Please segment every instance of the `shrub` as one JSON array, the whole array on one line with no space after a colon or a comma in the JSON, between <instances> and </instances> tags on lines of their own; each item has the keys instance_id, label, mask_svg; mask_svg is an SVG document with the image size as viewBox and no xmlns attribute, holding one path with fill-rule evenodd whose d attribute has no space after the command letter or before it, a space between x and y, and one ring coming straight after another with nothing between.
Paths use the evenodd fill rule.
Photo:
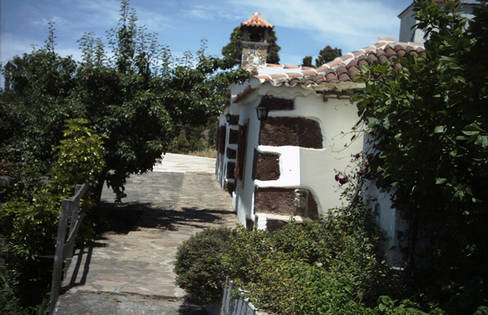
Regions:
<instances>
[{"instance_id":1,"label":"shrub","mask_svg":"<svg viewBox=\"0 0 488 315\"><path fill-rule=\"evenodd\" d=\"M221 296L227 273L221 262L223 254L227 251L232 232L230 229L220 228L215 228L206 230L193 236L182 244L178 249L175 270L177 276L176 283L188 292L191 300L197 303L208 303L217 302Z\"/></svg>"},{"instance_id":2,"label":"shrub","mask_svg":"<svg viewBox=\"0 0 488 315\"><path fill-rule=\"evenodd\" d=\"M230 276L242 288L246 291L246 295L257 307L273 312L290 314L338 312L348 314L357 314L371 311L368 306L375 307L378 295L392 293L390 282L392 276L384 262L380 260L376 254L377 232L367 210L358 200L354 207L341 209L320 221L316 221L306 224L291 222L278 231L272 232L238 230L230 244L230 249L224 260Z\"/></svg>"},{"instance_id":3,"label":"shrub","mask_svg":"<svg viewBox=\"0 0 488 315\"><path fill-rule=\"evenodd\" d=\"M37 183L37 188L32 199L20 198L14 199L3 204L0 214L0 228L2 232L3 250L6 255L6 266L10 270L15 281L20 284L16 287L23 290L19 294L22 303L28 305L37 304L49 282L52 259L46 258L54 254L61 199L70 197L74 191L74 185L78 183L92 183L98 176L103 164L102 156L103 150L101 138L85 126L86 121L80 120L70 120L64 133L65 137L58 149L58 159L56 164L50 172L51 178L46 184ZM89 193L85 198L82 204L82 211L86 211L95 204L90 199L94 195ZM84 224L81 233L82 239L95 235L88 224Z\"/></svg>"},{"instance_id":4,"label":"shrub","mask_svg":"<svg viewBox=\"0 0 488 315\"><path fill-rule=\"evenodd\" d=\"M20 301L16 296L13 288L4 275L0 271L0 313L4 314L17 315L21 315L28 314L28 310L20 306Z\"/></svg>"},{"instance_id":5,"label":"shrub","mask_svg":"<svg viewBox=\"0 0 488 315\"><path fill-rule=\"evenodd\" d=\"M178 275L177 284L188 291L193 300L205 303L217 301L221 296L223 285L227 276L243 289L246 295L258 308L277 313L292 314L317 314L331 312L350 314L372 313L377 301L378 296L392 292L389 279L391 275L383 262L379 260L375 252L377 236L366 209L358 201L358 206L345 209L323 220L306 224L290 223L278 231L251 231L241 228L232 231L228 229L215 229L207 230L194 236L180 247L178 251L175 271Z\"/></svg>"}]
</instances>

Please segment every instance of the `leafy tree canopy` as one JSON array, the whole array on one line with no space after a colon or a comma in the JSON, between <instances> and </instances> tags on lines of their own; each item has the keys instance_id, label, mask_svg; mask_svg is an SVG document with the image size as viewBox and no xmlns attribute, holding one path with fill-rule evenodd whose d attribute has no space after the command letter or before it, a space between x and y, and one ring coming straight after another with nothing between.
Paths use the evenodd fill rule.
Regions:
<instances>
[{"instance_id":1,"label":"leafy tree canopy","mask_svg":"<svg viewBox=\"0 0 488 315\"><path fill-rule=\"evenodd\" d=\"M87 33L78 41L83 59L78 63L70 58L59 57L54 48L54 26L50 25L49 36L45 46L20 57L14 57L3 70L8 85L0 96L0 112L8 112L10 115L0 117L0 128L7 129L11 141L0 135L0 160L12 160L29 165L41 165L39 172L45 174L49 169L61 138L65 120L69 118L86 118L89 124L104 140L104 152L105 168L99 180L99 191L105 181L114 189L119 199L124 196L123 186L129 174L140 173L150 170L155 161L167 149L173 138L184 124L204 125L218 114L222 104L228 101L227 87L233 82L247 78L247 72L240 70L233 72L225 71L229 66L225 61L205 55L205 42L195 54L187 51L181 59L173 57L169 48L157 42L156 36L137 24L137 17L127 0L122 0L119 20L116 26L108 31L108 50L101 39ZM15 132L11 127L19 127Z\"/></svg>"},{"instance_id":2,"label":"leafy tree canopy","mask_svg":"<svg viewBox=\"0 0 488 315\"><path fill-rule=\"evenodd\" d=\"M477 303L486 303L488 276L486 271L488 246L488 237L484 230L488 224L488 118L486 111L488 96L488 7L482 3L470 24L456 12L459 1L448 1L440 5L431 1L423 0L415 2L416 18L419 22L417 26L426 31L427 36L425 57L407 56L398 60L403 68L397 72L388 64L377 64L369 69L363 68L362 80L366 83L366 92L356 96L361 117L371 140L369 175L379 187L391 192L395 206L401 211L410 227L406 238L409 270L417 276L417 285L430 288L452 313L472 313ZM426 260L435 267L424 274L420 273Z\"/></svg>"},{"instance_id":3,"label":"leafy tree canopy","mask_svg":"<svg viewBox=\"0 0 488 315\"><path fill-rule=\"evenodd\" d=\"M312 64L312 56L307 56L303 58L302 62L302 66L306 66L310 67L314 66Z\"/></svg>"},{"instance_id":4,"label":"leafy tree canopy","mask_svg":"<svg viewBox=\"0 0 488 315\"><path fill-rule=\"evenodd\" d=\"M326 46L326 47L321 50L320 49L319 55L315 60L315 65L318 67L329 62L342 55L342 50L338 48L333 48L329 45Z\"/></svg>"}]
</instances>

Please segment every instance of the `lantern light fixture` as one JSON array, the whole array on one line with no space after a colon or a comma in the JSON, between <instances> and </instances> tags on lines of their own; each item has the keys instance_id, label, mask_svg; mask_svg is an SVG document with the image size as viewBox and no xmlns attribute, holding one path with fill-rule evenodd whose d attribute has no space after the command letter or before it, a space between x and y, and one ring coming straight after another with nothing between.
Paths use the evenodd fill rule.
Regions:
<instances>
[{"instance_id":1,"label":"lantern light fixture","mask_svg":"<svg viewBox=\"0 0 488 315\"><path fill-rule=\"evenodd\" d=\"M265 105L261 103L260 105L256 107L257 117L259 121L266 121L269 112L269 108L265 106Z\"/></svg>"}]
</instances>

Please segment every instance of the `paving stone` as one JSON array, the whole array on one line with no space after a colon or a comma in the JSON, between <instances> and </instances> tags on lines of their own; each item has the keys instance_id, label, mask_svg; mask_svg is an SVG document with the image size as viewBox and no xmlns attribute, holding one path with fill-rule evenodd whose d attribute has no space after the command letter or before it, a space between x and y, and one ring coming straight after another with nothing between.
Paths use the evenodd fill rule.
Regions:
<instances>
[{"instance_id":1,"label":"paving stone","mask_svg":"<svg viewBox=\"0 0 488 315\"><path fill-rule=\"evenodd\" d=\"M176 276L173 271L177 248L181 243L192 235L208 227L225 226L235 226L237 220L233 211L231 197L217 185L213 171L209 171L210 165L215 165L215 159L197 158L182 158L178 161L179 155L170 156L175 172L169 167L145 174L132 176L128 179L125 192L127 196L122 203L113 203L114 196L109 189L104 188L102 196L103 204L99 212L107 221L104 225L105 231L92 247L77 250L68 270L63 285L65 293L58 300L57 314L74 314L79 312L68 312L71 306L82 314L140 314L151 314L153 306L157 311L153 314L187 314L184 301L185 292L174 283ZM162 300L169 302L167 311L161 313ZM192 314L196 310L191 307L187 310ZM145 297L149 299L142 302L138 297ZM95 307L94 303L108 304ZM143 308L138 309L137 303L141 303ZM86 308L86 313L80 310ZM197 308L197 313L202 310Z\"/></svg>"}]
</instances>

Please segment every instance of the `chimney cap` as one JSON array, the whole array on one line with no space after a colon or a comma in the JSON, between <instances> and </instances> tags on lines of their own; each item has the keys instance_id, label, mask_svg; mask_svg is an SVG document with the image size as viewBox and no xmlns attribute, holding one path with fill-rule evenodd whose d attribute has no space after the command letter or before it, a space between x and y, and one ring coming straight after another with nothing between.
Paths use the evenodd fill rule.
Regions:
<instances>
[{"instance_id":1,"label":"chimney cap","mask_svg":"<svg viewBox=\"0 0 488 315\"><path fill-rule=\"evenodd\" d=\"M263 18L259 12L255 12L252 17L245 21L241 23L241 26L260 27L270 28L274 28L274 25L270 23Z\"/></svg>"}]
</instances>

